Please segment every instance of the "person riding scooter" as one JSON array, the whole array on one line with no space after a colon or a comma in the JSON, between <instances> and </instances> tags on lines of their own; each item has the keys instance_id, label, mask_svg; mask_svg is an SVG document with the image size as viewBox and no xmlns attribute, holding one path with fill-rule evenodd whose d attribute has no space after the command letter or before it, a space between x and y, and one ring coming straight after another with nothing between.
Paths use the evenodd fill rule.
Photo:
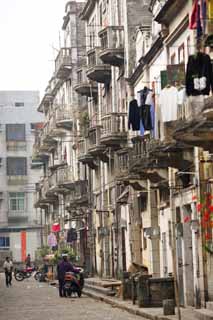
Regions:
<instances>
[{"instance_id":1,"label":"person riding scooter","mask_svg":"<svg viewBox=\"0 0 213 320\"><path fill-rule=\"evenodd\" d=\"M66 254L62 254L62 261L58 264L57 268L57 272L59 284L59 296L61 297L65 297L64 287L65 281L65 276L67 272L69 272L78 273L78 269L74 268L72 264L68 261L68 255Z\"/></svg>"}]
</instances>

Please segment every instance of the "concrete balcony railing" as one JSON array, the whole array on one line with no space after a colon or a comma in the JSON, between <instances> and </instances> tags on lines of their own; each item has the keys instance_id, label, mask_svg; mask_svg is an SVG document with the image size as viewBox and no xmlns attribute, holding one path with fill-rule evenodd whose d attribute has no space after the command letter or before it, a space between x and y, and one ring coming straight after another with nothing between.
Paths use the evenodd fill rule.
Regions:
<instances>
[{"instance_id":1,"label":"concrete balcony railing","mask_svg":"<svg viewBox=\"0 0 213 320\"><path fill-rule=\"evenodd\" d=\"M129 161L130 157L129 154L130 150L126 148L125 150L125 148L120 150L115 154L115 173L117 180L119 180L123 181L124 178L128 178L127 177L129 173Z\"/></svg>"},{"instance_id":2,"label":"concrete balcony railing","mask_svg":"<svg viewBox=\"0 0 213 320\"><path fill-rule=\"evenodd\" d=\"M101 43L100 59L106 64L109 64L113 66L119 66L123 64L124 62L124 28L121 26L108 26L99 32L99 35Z\"/></svg>"},{"instance_id":3,"label":"concrete balcony railing","mask_svg":"<svg viewBox=\"0 0 213 320\"><path fill-rule=\"evenodd\" d=\"M90 128L88 134L88 151L95 159L96 157L98 158L105 162L108 162L108 157L106 153L106 146L102 144L101 143L101 133L102 127L97 125L97 126Z\"/></svg>"},{"instance_id":4,"label":"concrete balcony railing","mask_svg":"<svg viewBox=\"0 0 213 320\"><path fill-rule=\"evenodd\" d=\"M63 80L59 78L58 78L54 75L50 82L49 87L50 95L52 96L53 100L56 95L58 91L62 85L63 84Z\"/></svg>"},{"instance_id":5,"label":"concrete balcony railing","mask_svg":"<svg viewBox=\"0 0 213 320\"><path fill-rule=\"evenodd\" d=\"M123 144L127 142L127 135L128 129L127 114L125 113L112 113L102 117L101 122L102 125L101 136L100 140L102 144L109 146L113 146L118 148Z\"/></svg>"},{"instance_id":6,"label":"concrete balcony railing","mask_svg":"<svg viewBox=\"0 0 213 320\"><path fill-rule=\"evenodd\" d=\"M78 161L84 164L89 166L91 169L95 169L97 166L94 161L94 157L89 153L88 149L89 141L88 143L88 138L83 138L78 141Z\"/></svg>"},{"instance_id":7,"label":"concrete balcony railing","mask_svg":"<svg viewBox=\"0 0 213 320\"><path fill-rule=\"evenodd\" d=\"M74 120L72 106L70 105L60 105L62 106L57 106L55 113L56 119L56 125L58 128L62 128L68 130L72 130L73 128L73 118Z\"/></svg>"},{"instance_id":8,"label":"concrete balcony railing","mask_svg":"<svg viewBox=\"0 0 213 320\"><path fill-rule=\"evenodd\" d=\"M55 74L56 78L64 80L66 80L70 73L72 66L72 58L71 54L72 52L71 48L61 48L55 61Z\"/></svg>"},{"instance_id":9,"label":"concrete balcony railing","mask_svg":"<svg viewBox=\"0 0 213 320\"><path fill-rule=\"evenodd\" d=\"M69 195L67 199L69 209L79 208L80 207L88 205L88 181L78 180L75 184L75 189L71 190Z\"/></svg>"},{"instance_id":10,"label":"concrete balcony railing","mask_svg":"<svg viewBox=\"0 0 213 320\"><path fill-rule=\"evenodd\" d=\"M57 169L57 181L59 186L69 189L72 189L74 187L75 181L73 172L73 168L71 166L67 166L65 167L61 167Z\"/></svg>"},{"instance_id":11,"label":"concrete balcony railing","mask_svg":"<svg viewBox=\"0 0 213 320\"><path fill-rule=\"evenodd\" d=\"M172 148L164 143L151 137L150 135L146 135L142 137L138 136L132 139L133 145L133 152L130 153L130 161L129 159L130 166L129 171L132 175L136 174L140 175L143 179L150 179L153 183L157 183L162 180L168 180L168 167L176 168L182 170L190 165L190 159L185 158L184 151L180 146L173 146Z\"/></svg>"},{"instance_id":12,"label":"concrete balcony railing","mask_svg":"<svg viewBox=\"0 0 213 320\"><path fill-rule=\"evenodd\" d=\"M91 80L89 80L86 74L87 67L86 66L82 66L84 67L79 68L77 72L77 84L74 89L78 94L89 97L97 97L98 93L98 87L97 83Z\"/></svg>"},{"instance_id":13,"label":"concrete balcony railing","mask_svg":"<svg viewBox=\"0 0 213 320\"><path fill-rule=\"evenodd\" d=\"M178 123L173 134L173 138L178 142L186 144L190 146L195 146L203 148L205 150L212 152L213 150L213 134L212 130L213 126L213 96L209 96L209 97L205 99L200 99L194 96L194 100L189 104L188 103L189 108L187 110L186 115L184 119Z\"/></svg>"},{"instance_id":14,"label":"concrete balcony railing","mask_svg":"<svg viewBox=\"0 0 213 320\"><path fill-rule=\"evenodd\" d=\"M103 63L100 57L101 48L99 47L95 47L87 52L88 60L88 68L86 74L89 79L100 83L109 83L111 78L111 66Z\"/></svg>"}]
</instances>

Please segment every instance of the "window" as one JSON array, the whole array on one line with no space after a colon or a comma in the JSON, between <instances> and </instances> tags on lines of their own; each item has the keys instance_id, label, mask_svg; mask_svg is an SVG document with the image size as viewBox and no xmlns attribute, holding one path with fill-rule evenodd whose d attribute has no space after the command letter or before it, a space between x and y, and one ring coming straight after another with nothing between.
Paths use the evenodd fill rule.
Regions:
<instances>
[{"instance_id":1,"label":"window","mask_svg":"<svg viewBox=\"0 0 213 320\"><path fill-rule=\"evenodd\" d=\"M178 55L179 63L182 64L180 63L185 63L185 48L183 43L178 49Z\"/></svg>"},{"instance_id":2,"label":"window","mask_svg":"<svg viewBox=\"0 0 213 320\"><path fill-rule=\"evenodd\" d=\"M6 249L9 249L10 247L10 238L9 237L1 236L0 239L0 249L4 249L2 250Z\"/></svg>"},{"instance_id":3,"label":"window","mask_svg":"<svg viewBox=\"0 0 213 320\"><path fill-rule=\"evenodd\" d=\"M15 107L24 107L24 102L15 102Z\"/></svg>"},{"instance_id":4,"label":"window","mask_svg":"<svg viewBox=\"0 0 213 320\"><path fill-rule=\"evenodd\" d=\"M25 124L6 124L6 140L9 141L25 141L26 137L25 130Z\"/></svg>"},{"instance_id":5,"label":"window","mask_svg":"<svg viewBox=\"0 0 213 320\"><path fill-rule=\"evenodd\" d=\"M171 65L174 65L176 60L176 54L174 54L176 53L172 54L171 59L170 57L171 61Z\"/></svg>"},{"instance_id":6,"label":"window","mask_svg":"<svg viewBox=\"0 0 213 320\"><path fill-rule=\"evenodd\" d=\"M17 158L13 157L8 157L7 160L7 175L10 176L26 176L27 174L27 159L22 157Z\"/></svg>"},{"instance_id":7,"label":"window","mask_svg":"<svg viewBox=\"0 0 213 320\"><path fill-rule=\"evenodd\" d=\"M25 194L22 192L11 192L13 193L9 193L9 207L10 211L16 211L23 212L25 209Z\"/></svg>"}]
</instances>

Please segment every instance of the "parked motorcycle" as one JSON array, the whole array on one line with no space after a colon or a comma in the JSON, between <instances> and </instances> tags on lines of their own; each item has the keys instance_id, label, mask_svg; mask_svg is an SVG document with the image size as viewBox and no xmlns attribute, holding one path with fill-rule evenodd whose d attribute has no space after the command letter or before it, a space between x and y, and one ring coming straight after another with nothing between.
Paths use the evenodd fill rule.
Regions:
<instances>
[{"instance_id":1,"label":"parked motorcycle","mask_svg":"<svg viewBox=\"0 0 213 320\"><path fill-rule=\"evenodd\" d=\"M30 278L33 273L35 278L37 271L36 273L37 269L36 267L25 267L27 268L19 269L15 269L14 272L14 276L17 281L23 281L25 279Z\"/></svg>"},{"instance_id":2,"label":"parked motorcycle","mask_svg":"<svg viewBox=\"0 0 213 320\"><path fill-rule=\"evenodd\" d=\"M82 291L84 284L84 279L83 270L79 270L79 272L77 273L72 272L68 272L65 274L64 293L66 297L71 297L74 293L75 295L77 294L80 299L82 292Z\"/></svg>"}]
</instances>

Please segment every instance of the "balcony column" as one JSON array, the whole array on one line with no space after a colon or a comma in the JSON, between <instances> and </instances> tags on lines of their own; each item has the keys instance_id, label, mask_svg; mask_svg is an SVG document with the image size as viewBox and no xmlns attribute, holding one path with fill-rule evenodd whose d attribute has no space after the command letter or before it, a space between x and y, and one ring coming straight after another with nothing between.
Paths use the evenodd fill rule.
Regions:
<instances>
[{"instance_id":1,"label":"balcony column","mask_svg":"<svg viewBox=\"0 0 213 320\"><path fill-rule=\"evenodd\" d=\"M141 219L139 210L138 201L137 192L133 191L133 195L132 193L133 199L133 205L131 210L133 211L132 214L129 215L132 216L131 227L131 232L132 252L132 262L139 264L142 264L142 246L141 227Z\"/></svg>"},{"instance_id":2,"label":"balcony column","mask_svg":"<svg viewBox=\"0 0 213 320\"><path fill-rule=\"evenodd\" d=\"M151 268L150 273L152 273L153 277L160 277L160 241L158 237L151 237L150 243L151 242L150 254ZM152 228L158 228L159 224L158 219L157 198L156 190L152 190L151 187L151 183L148 179L148 208L150 215L150 223Z\"/></svg>"}]
</instances>

